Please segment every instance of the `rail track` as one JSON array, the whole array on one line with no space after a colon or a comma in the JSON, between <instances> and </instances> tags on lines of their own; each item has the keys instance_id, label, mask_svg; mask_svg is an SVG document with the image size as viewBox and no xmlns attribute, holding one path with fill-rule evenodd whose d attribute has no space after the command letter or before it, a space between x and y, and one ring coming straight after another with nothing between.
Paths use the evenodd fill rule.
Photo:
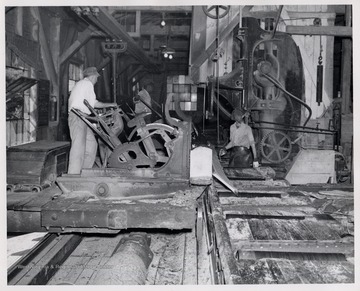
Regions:
<instances>
[{"instance_id":1,"label":"rail track","mask_svg":"<svg viewBox=\"0 0 360 291\"><path fill-rule=\"evenodd\" d=\"M207 188L198 200L198 212L196 228L191 231L167 231L155 230L143 233L128 231L115 235L65 234L48 234L24 257L8 270L8 285L70 285L123 284L121 272L134 276L133 284L154 285L259 284L343 283L354 283L354 262L353 223L350 212L353 205L353 192L319 188L294 187L266 189L259 187L243 187L236 196L217 183ZM147 243L138 249L129 248L118 255L121 248L134 233L146 237ZM139 240L134 245L139 247Z\"/></svg>"}]
</instances>

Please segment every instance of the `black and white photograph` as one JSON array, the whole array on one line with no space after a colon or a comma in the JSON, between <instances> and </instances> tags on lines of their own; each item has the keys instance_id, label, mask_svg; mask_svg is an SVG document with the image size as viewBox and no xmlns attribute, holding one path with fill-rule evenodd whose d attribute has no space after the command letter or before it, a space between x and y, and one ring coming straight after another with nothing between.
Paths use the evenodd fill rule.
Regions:
<instances>
[{"instance_id":1,"label":"black and white photograph","mask_svg":"<svg viewBox=\"0 0 360 291\"><path fill-rule=\"evenodd\" d=\"M6 185L4 224L4 286L49 285L70 285L74 288L97 285L119 288L186 288L231 288L235 290L261 290L265 288L310 290L359 290L356 239L356 129L356 52L357 3L350 1L320 1L316 3L249 1L210 2L122 1L91 2L81 1L6 1L3 7L3 85L5 98L2 103L3 149L3 181Z\"/></svg>"}]
</instances>

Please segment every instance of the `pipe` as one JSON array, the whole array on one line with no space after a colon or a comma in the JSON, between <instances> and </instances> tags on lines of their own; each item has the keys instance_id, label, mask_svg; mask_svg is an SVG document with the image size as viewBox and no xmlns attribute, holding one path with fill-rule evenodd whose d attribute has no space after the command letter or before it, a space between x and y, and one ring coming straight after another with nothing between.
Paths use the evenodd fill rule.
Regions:
<instances>
[{"instance_id":1,"label":"pipe","mask_svg":"<svg viewBox=\"0 0 360 291\"><path fill-rule=\"evenodd\" d=\"M304 102L300 99L298 98L294 95L287 91L283 86L283 85L276 80L274 80L271 76L267 74L263 74L266 78L272 82L281 90L290 97L294 99L296 101L300 103L307 108L309 112L309 116L308 117L304 123L303 125L305 128L305 126L308 122L310 119L312 115L312 111L311 107Z\"/></svg>"}]
</instances>

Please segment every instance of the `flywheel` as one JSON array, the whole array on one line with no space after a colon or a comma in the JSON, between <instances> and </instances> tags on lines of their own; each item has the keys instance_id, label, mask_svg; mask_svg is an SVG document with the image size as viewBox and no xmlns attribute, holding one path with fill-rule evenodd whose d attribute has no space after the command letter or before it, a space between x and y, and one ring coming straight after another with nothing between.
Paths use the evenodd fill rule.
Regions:
<instances>
[{"instance_id":1,"label":"flywheel","mask_svg":"<svg viewBox=\"0 0 360 291\"><path fill-rule=\"evenodd\" d=\"M288 159L291 153L292 147L292 143L290 137L284 133L279 131L274 130L266 134L262 139L260 144L262 157L268 161L274 163L279 163L283 162Z\"/></svg>"},{"instance_id":2,"label":"flywheel","mask_svg":"<svg viewBox=\"0 0 360 291\"><path fill-rule=\"evenodd\" d=\"M173 140L177 137L176 130L170 126L162 124L152 123L134 130L129 136L133 139L129 143L122 144L115 148L109 157L108 162L108 167L113 168L118 168L130 170L137 168L160 168L166 164L172 156L174 144Z\"/></svg>"},{"instance_id":3,"label":"flywheel","mask_svg":"<svg viewBox=\"0 0 360 291\"><path fill-rule=\"evenodd\" d=\"M209 6L211 7L205 6L202 7L205 14L209 17L213 19L218 19L222 18L227 15L230 10L230 6L220 5L216 6L214 5Z\"/></svg>"}]
</instances>

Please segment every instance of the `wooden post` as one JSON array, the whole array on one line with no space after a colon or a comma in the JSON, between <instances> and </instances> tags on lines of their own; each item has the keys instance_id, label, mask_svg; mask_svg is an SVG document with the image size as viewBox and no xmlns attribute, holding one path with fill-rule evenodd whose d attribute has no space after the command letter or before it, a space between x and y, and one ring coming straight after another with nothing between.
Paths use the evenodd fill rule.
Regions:
<instances>
[{"instance_id":1,"label":"wooden post","mask_svg":"<svg viewBox=\"0 0 360 291\"><path fill-rule=\"evenodd\" d=\"M347 157L348 168L352 168L351 164L353 161L352 145L353 129L352 98L351 86L352 84L352 39L344 38L342 41L341 77L341 83L340 87L341 91L341 138L342 153ZM351 28L352 22L352 16L351 5L346 5L345 12L345 23L346 27ZM353 177L351 177L351 181L353 184Z\"/></svg>"},{"instance_id":2,"label":"wooden post","mask_svg":"<svg viewBox=\"0 0 360 291\"><path fill-rule=\"evenodd\" d=\"M341 79L341 86L342 108L342 114L347 114L351 113L351 91L352 65L352 40L345 38L342 41L342 49L341 72L342 70ZM346 8L345 19L347 27L351 26L351 6L347 4Z\"/></svg>"},{"instance_id":3,"label":"wooden post","mask_svg":"<svg viewBox=\"0 0 360 291\"><path fill-rule=\"evenodd\" d=\"M40 11L38 7L30 7L32 14L37 21L39 26L39 40L43 62L47 78L50 80L52 89L50 94L56 96L57 100L57 116L59 116L58 103L59 105L59 83L57 70L55 67L53 56L51 49L59 45L60 39L60 19L55 19L56 22L50 21L50 28L51 40L48 40L44 30L44 24L42 20ZM57 131L50 131L50 130L58 125L60 119L56 119L58 120L49 123L49 135L48 138L54 140L56 139ZM55 59L58 60L58 57ZM58 64L58 61L55 62Z\"/></svg>"},{"instance_id":4,"label":"wooden post","mask_svg":"<svg viewBox=\"0 0 360 291\"><path fill-rule=\"evenodd\" d=\"M16 34L17 34L21 36L23 35L23 7L18 7L16 10L16 17L15 30Z\"/></svg>"}]
</instances>

